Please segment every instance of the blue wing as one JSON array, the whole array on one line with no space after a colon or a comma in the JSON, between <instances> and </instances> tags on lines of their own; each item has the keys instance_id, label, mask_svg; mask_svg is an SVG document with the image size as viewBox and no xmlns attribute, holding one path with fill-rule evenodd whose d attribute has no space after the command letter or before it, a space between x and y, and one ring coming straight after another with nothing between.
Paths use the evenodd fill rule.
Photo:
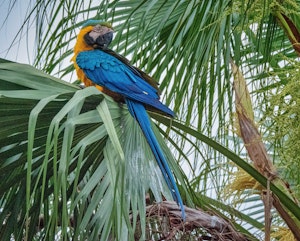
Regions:
<instances>
[{"instance_id":1,"label":"blue wing","mask_svg":"<svg viewBox=\"0 0 300 241\"><path fill-rule=\"evenodd\" d=\"M153 107L171 116L174 116L174 112L160 102L157 90L140 77L138 73L128 66L123 63L112 55L106 53L101 50L94 50L81 52L77 55L76 61L77 65L81 68L89 79L96 84L106 88L127 98Z\"/></svg>"}]
</instances>

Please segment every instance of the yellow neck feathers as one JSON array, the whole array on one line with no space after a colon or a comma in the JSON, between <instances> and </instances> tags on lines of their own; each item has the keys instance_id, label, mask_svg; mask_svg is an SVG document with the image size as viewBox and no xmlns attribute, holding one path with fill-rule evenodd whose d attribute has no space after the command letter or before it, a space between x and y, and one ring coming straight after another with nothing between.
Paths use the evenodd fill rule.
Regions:
<instances>
[{"instance_id":1,"label":"yellow neck feathers","mask_svg":"<svg viewBox=\"0 0 300 241\"><path fill-rule=\"evenodd\" d=\"M86 27L81 30L80 31L77 37L77 40L74 49L74 54L77 54L82 51L92 50L94 48L88 45L87 45L84 39L85 34L93 30L93 26L90 26Z\"/></svg>"},{"instance_id":2,"label":"yellow neck feathers","mask_svg":"<svg viewBox=\"0 0 300 241\"><path fill-rule=\"evenodd\" d=\"M78 78L86 85L84 86L92 86L96 85L92 83L92 81L87 78L84 73L79 67L76 63L76 58L79 53L83 51L93 50L92 49L94 48L88 45L87 45L84 39L84 35L89 32L92 31L93 27L94 26L87 26L80 31L77 37L77 40L74 49L74 54L71 60L74 64L74 66L76 70Z\"/></svg>"}]
</instances>

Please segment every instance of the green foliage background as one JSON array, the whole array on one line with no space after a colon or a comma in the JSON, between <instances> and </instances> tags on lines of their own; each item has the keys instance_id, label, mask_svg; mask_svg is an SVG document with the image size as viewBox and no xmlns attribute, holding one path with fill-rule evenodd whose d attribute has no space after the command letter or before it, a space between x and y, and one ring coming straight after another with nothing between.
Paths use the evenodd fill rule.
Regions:
<instances>
[{"instance_id":1,"label":"green foliage background","mask_svg":"<svg viewBox=\"0 0 300 241\"><path fill-rule=\"evenodd\" d=\"M82 240L96 238L99 234L105 241L112 233L116 239L125 235L131 241L136 226L129 225L128 215L131 204L135 221L139 211L145 209L144 196L149 188L158 202L162 193L168 197L168 191L163 183L159 171L154 171L156 178L151 177L150 172L156 169L152 156L124 106L120 109L118 105L92 88L83 89L60 80L75 80L73 65L69 62L76 36L82 23L89 18L105 19L112 22L116 33L112 48L131 59L133 64L148 72L159 81L162 92L162 101L175 110L177 117L173 122L162 116L150 114L158 125L158 131L164 136L168 146L164 146L187 205L192 207L196 205L206 210L211 210L230 219L237 229L254 240L263 238L263 211L259 196L246 191L240 204L232 208L232 198L225 199L223 192L238 164L265 186L267 181L249 165L243 146L233 131L232 116L234 109L234 102L230 64L231 60L241 68L251 92L255 116L274 162L279 168L280 175L290 182L292 190L297 190L300 180L297 172L299 164L297 139L299 131L297 104L299 100L297 84L299 72L298 58L283 26L278 24L279 13L286 14L300 29L299 1L228 1L183 1L161 0L139 1L122 0L114 1L32 1L27 17L24 21L23 30L35 23L34 68L1 60L0 103L1 122L0 173L2 182L0 187L1 223L8 223L0 232L8 240L12 234L15 240L36 238L35 225L40 214L44 214L48 227L39 235L53 241L59 233L64 241L72 236ZM272 186L272 191L279 195L288 210L299 220L299 207L291 202L281 191ZM150 161L139 167L132 163L132 167L140 168L135 172L123 162L135 155L137 163L146 159ZM80 212L75 230L69 230L68 225L70 216ZM275 215L274 224L284 226L283 221ZM123 132L122 126L128 127L133 133ZM143 179L136 174L145 171ZM124 190L128 190L128 196L124 197ZM142 233L145 237L146 230L142 228ZM18 1L11 1L12 5Z\"/></svg>"}]
</instances>

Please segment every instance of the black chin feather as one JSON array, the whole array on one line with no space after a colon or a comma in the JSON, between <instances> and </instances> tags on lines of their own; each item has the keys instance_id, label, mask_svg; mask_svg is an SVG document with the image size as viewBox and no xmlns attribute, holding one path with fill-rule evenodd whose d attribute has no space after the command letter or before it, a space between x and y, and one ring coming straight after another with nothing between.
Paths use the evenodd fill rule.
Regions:
<instances>
[{"instance_id":1,"label":"black chin feather","mask_svg":"<svg viewBox=\"0 0 300 241\"><path fill-rule=\"evenodd\" d=\"M96 39L96 44L98 44L100 46L104 46L108 47L108 46L111 42L113 38L113 32L109 32L105 34L100 36Z\"/></svg>"}]
</instances>

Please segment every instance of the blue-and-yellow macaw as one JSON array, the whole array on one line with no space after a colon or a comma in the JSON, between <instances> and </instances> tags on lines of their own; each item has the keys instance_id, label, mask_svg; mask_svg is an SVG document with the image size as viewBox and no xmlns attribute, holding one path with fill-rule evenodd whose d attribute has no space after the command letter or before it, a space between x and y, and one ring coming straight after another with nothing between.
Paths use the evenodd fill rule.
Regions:
<instances>
[{"instance_id":1,"label":"blue-and-yellow macaw","mask_svg":"<svg viewBox=\"0 0 300 241\"><path fill-rule=\"evenodd\" d=\"M130 65L127 59L108 48L108 46L111 42L113 37L113 29L109 23L97 20L88 20L83 26L78 35L74 50L74 55L72 59L79 79L87 86L95 86L102 92L111 96L114 100L124 102L127 104L129 111L139 124L160 168L174 199L181 208L182 217L185 221L185 213L183 203L173 176L163 152L159 144L151 127L150 120L146 110L148 108L161 112L171 117L174 117L174 112L159 101L159 91L157 82L141 70Z\"/></svg>"}]
</instances>

